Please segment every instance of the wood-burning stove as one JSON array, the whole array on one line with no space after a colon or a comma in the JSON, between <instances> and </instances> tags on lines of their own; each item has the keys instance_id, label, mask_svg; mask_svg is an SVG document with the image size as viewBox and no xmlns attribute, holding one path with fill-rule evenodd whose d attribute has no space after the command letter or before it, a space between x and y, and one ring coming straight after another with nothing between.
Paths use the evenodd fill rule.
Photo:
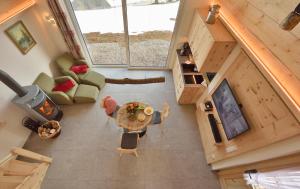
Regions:
<instances>
[{"instance_id":1,"label":"wood-burning stove","mask_svg":"<svg viewBox=\"0 0 300 189\"><path fill-rule=\"evenodd\" d=\"M1 70L0 71L0 80L10 88L18 94L12 99L13 103L24 109L28 112L35 118L40 121L42 121L55 120L60 121L63 115L63 114L58 105L57 105L36 85L32 85L23 87L21 86L12 78L5 72Z\"/></svg>"}]
</instances>

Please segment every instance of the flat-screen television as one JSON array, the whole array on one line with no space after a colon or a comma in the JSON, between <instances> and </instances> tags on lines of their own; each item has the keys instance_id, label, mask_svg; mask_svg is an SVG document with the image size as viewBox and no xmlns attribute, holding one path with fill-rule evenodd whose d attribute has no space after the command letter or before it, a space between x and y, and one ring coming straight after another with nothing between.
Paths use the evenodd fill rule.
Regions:
<instances>
[{"instance_id":1,"label":"flat-screen television","mask_svg":"<svg viewBox=\"0 0 300 189\"><path fill-rule=\"evenodd\" d=\"M212 95L212 96L215 106L220 118L228 140L230 140L248 130L249 130L249 126L238 104L226 79L224 79Z\"/></svg>"}]
</instances>

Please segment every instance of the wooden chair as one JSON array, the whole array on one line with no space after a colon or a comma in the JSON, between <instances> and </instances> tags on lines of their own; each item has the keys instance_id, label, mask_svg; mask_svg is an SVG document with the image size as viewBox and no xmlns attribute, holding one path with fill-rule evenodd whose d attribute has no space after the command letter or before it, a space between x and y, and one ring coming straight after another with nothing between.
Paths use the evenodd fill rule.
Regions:
<instances>
[{"instance_id":1,"label":"wooden chair","mask_svg":"<svg viewBox=\"0 0 300 189\"><path fill-rule=\"evenodd\" d=\"M12 152L0 162L0 189L39 189L47 170L49 166L53 159L48 157L20 148L16 148L10 151ZM17 156L22 156L30 159L35 160L39 163L34 163L21 160L16 160Z\"/></svg>"},{"instance_id":2,"label":"wooden chair","mask_svg":"<svg viewBox=\"0 0 300 189\"><path fill-rule=\"evenodd\" d=\"M162 134L164 130L164 124L165 120L169 115L170 111L170 107L168 103L164 103L163 106L163 108L161 112L160 111L161 115L161 124L160 122L159 126L161 129Z\"/></svg>"},{"instance_id":3,"label":"wooden chair","mask_svg":"<svg viewBox=\"0 0 300 189\"><path fill-rule=\"evenodd\" d=\"M122 136L121 143L121 147L120 147L116 149L120 152L120 156L122 156L123 153L129 154L133 154L137 157L138 157L137 148L137 146L139 138L139 134L134 132L135 133L123 133Z\"/></svg>"}]
</instances>

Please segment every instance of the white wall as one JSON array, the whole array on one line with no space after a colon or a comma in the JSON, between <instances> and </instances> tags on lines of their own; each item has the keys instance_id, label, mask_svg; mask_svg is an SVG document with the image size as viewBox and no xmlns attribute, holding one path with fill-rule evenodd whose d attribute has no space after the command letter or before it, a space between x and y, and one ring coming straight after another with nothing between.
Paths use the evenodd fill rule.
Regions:
<instances>
[{"instance_id":1,"label":"white wall","mask_svg":"<svg viewBox=\"0 0 300 189\"><path fill-rule=\"evenodd\" d=\"M50 14L45 0L39 0L37 4L8 21L0 25L0 68L8 73L22 85L30 85L40 72L45 72L51 75L56 72L55 68L51 62L58 55L66 51L66 47L57 27L52 25L45 21L44 16ZM28 129L23 127L21 124L22 119L27 113L17 107L10 102L15 95L15 93L7 87L0 81L0 159L7 155L11 147L23 145L30 133ZM25 25L36 41L38 43L24 56L15 46L6 35L4 31L18 20L22 20Z\"/></svg>"}]
</instances>

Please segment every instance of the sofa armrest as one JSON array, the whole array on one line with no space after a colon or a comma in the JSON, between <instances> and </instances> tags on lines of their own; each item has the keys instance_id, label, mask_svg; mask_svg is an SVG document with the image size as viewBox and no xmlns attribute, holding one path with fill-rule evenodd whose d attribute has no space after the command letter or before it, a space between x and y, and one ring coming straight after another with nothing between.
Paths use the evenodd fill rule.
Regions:
<instances>
[{"instance_id":1,"label":"sofa armrest","mask_svg":"<svg viewBox=\"0 0 300 189\"><path fill-rule=\"evenodd\" d=\"M60 83L66 81L67 80L71 80L74 84L78 83L70 76L61 76L54 78L54 79L56 83Z\"/></svg>"},{"instance_id":2,"label":"sofa armrest","mask_svg":"<svg viewBox=\"0 0 300 189\"><path fill-rule=\"evenodd\" d=\"M50 93L49 96L56 104L63 105L73 104L73 100L66 94L64 92L58 91L54 91Z\"/></svg>"}]
</instances>

